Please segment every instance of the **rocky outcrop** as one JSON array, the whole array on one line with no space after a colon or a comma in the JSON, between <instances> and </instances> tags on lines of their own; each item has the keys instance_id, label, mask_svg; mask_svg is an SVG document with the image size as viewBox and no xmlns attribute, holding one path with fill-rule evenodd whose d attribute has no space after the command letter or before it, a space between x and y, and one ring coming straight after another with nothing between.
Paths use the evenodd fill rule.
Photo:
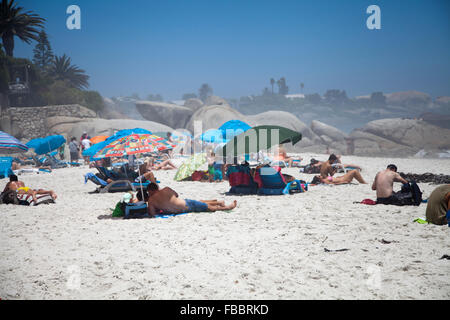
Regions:
<instances>
[{"instance_id":1,"label":"rocky outcrop","mask_svg":"<svg viewBox=\"0 0 450 320\"><path fill-rule=\"evenodd\" d=\"M327 141L331 142L336 141L345 141L346 138L348 138L348 135L342 131L332 126L326 124L322 122L315 120L314 119L311 123L311 129L313 132Z\"/></svg>"},{"instance_id":2,"label":"rocky outcrop","mask_svg":"<svg viewBox=\"0 0 450 320\"><path fill-rule=\"evenodd\" d=\"M414 91L405 91L403 92L397 92L385 95L387 99L386 98L387 105L407 107L406 108L418 109L430 106L432 102L431 97L427 94L422 92Z\"/></svg>"},{"instance_id":3,"label":"rocky outcrop","mask_svg":"<svg viewBox=\"0 0 450 320\"><path fill-rule=\"evenodd\" d=\"M423 149L427 150L450 149L450 130L438 127L421 120L405 119L385 119L373 121L366 124L361 130L362 131L387 139L397 144L406 146L418 150Z\"/></svg>"},{"instance_id":4,"label":"rocky outcrop","mask_svg":"<svg viewBox=\"0 0 450 320\"><path fill-rule=\"evenodd\" d=\"M190 109L194 112L198 110L199 109L204 106L203 102L199 99L195 98L192 98L185 101L184 106Z\"/></svg>"},{"instance_id":5,"label":"rocky outcrop","mask_svg":"<svg viewBox=\"0 0 450 320\"><path fill-rule=\"evenodd\" d=\"M370 133L359 130L355 130L349 135L353 139L354 149L353 154L361 156L382 156L401 157L405 157L413 155L415 153L415 149L411 147L399 144L392 141Z\"/></svg>"},{"instance_id":6,"label":"rocky outcrop","mask_svg":"<svg viewBox=\"0 0 450 320\"><path fill-rule=\"evenodd\" d=\"M446 107L450 108L450 97L446 96L442 96L437 98L436 98L434 102L437 105L441 107Z\"/></svg>"},{"instance_id":7,"label":"rocky outcrop","mask_svg":"<svg viewBox=\"0 0 450 320\"><path fill-rule=\"evenodd\" d=\"M224 99L220 97L216 96L210 96L206 99L205 104L206 106L217 105L229 106L229 103Z\"/></svg>"},{"instance_id":8,"label":"rocky outcrop","mask_svg":"<svg viewBox=\"0 0 450 320\"><path fill-rule=\"evenodd\" d=\"M173 131L173 128L155 122L149 121L115 119L111 120L105 119L88 119L55 117L47 120L47 124L49 127L49 134L62 134L69 138L73 136L80 137L83 132L87 132L91 137L98 135L112 135L117 131L125 129L142 128L154 132L164 132Z\"/></svg>"},{"instance_id":9,"label":"rocky outcrop","mask_svg":"<svg viewBox=\"0 0 450 320\"><path fill-rule=\"evenodd\" d=\"M1 125L1 130L7 132L19 139L29 139L46 136L49 132L48 119L55 118L65 119L63 120L68 121L67 119L72 119L69 121L76 121L73 119L93 119L97 117L96 112L79 105L61 105L57 106L33 107L14 107L3 110L0 123Z\"/></svg>"},{"instance_id":10,"label":"rocky outcrop","mask_svg":"<svg viewBox=\"0 0 450 320\"><path fill-rule=\"evenodd\" d=\"M230 120L240 120L246 122L245 116L231 107L224 105L213 105L211 106L205 106L199 109L195 112L187 123L186 127L189 131L194 132L194 125L196 121L201 121L201 128L204 132L209 129L215 129L219 128L222 124Z\"/></svg>"},{"instance_id":11,"label":"rocky outcrop","mask_svg":"<svg viewBox=\"0 0 450 320\"><path fill-rule=\"evenodd\" d=\"M193 114L193 111L189 108L172 104L150 101L137 101L136 104L137 109L142 116L147 120L152 121L166 125L173 128L184 128Z\"/></svg>"},{"instance_id":12,"label":"rocky outcrop","mask_svg":"<svg viewBox=\"0 0 450 320\"><path fill-rule=\"evenodd\" d=\"M107 119L131 119L131 117L122 113L118 104L111 99L107 98L104 97L103 99L105 107L99 112L99 116L102 118Z\"/></svg>"}]
</instances>

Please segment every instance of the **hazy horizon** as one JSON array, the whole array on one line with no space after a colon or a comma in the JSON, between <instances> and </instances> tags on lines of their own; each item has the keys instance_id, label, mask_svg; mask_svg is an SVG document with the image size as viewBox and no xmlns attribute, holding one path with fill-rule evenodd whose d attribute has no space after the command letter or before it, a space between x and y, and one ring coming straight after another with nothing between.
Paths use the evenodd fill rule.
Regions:
<instances>
[{"instance_id":1,"label":"hazy horizon","mask_svg":"<svg viewBox=\"0 0 450 320\"><path fill-rule=\"evenodd\" d=\"M169 0L164 2L135 0L129 2L96 0L60 1L43 1L19 0L17 4L46 18L46 30L55 55L66 54L72 58L72 63L85 70L90 77L90 89L99 91L104 97L127 96L137 92L142 99L149 94L161 94L165 100L178 100L186 93L198 93L198 87L207 82L214 90L213 94L227 98L261 94L264 87L270 87L269 79L285 77L291 94L301 93L300 82L305 84L303 93L323 93L328 89L345 89L349 97L366 95L376 91L387 93L413 90L428 93L433 97L450 96L450 1L369 1L361 0L335 1L181 1ZM81 30L66 29L67 6L77 4L81 9ZM381 8L381 30L368 30L366 7L375 3ZM14 56L32 59L35 41L29 46L16 38Z\"/></svg>"}]
</instances>

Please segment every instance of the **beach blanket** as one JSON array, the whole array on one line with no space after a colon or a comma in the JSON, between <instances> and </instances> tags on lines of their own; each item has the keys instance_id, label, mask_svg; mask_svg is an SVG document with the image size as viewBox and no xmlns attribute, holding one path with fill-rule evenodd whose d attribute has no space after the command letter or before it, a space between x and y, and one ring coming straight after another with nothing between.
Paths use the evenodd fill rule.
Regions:
<instances>
[{"instance_id":1,"label":"beach blanket","mask_svg":"<svg viewBox=\"0 0 450 320\"><path fill-rule=\"evenodd\" d=\"M19 201L26 201L31 206L36 206L42 204L46 204L55 203L55 202L51 196L52 195L46 194L44 194L36 195L37 200L36 203L34 201L31 195L27 194L17 194L17 199L18 197Z\"/></svg>"},{"instance_id":2,"label":"beach blanket","mask_svg":"<svg viewBox=\"0 0 450 320\"><path fill-rule=\"evenodd\" d=\"M132 219L149 218L149 214L146 214L147 206L145 203L136 204L124 205L124 203L118 202L114 210L110 209L113 210L112 217L122 217L125 219ZM175 214L164 214L161 212L154 217L157 218L161 218L166 219L170 217L174 217L176 216L188 214L188 212ZM132 212L135 211L136 215Z\"/></svg>"}]
</instances>

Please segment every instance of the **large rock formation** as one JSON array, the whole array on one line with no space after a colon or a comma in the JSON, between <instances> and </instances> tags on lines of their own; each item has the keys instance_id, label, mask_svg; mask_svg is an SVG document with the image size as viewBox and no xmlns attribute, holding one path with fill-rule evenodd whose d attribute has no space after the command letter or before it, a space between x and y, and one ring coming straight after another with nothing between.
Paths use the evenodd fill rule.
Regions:
<instances>
[{"instance_id":1,"label":"large rock formation","mask_svg":"<svg viewBox=\"0 0 450 320\"><path fill-rule=\"evenodd\" d=\"M214 105L218 105L229 106L229 103L224 99L220 97L216 96L208 96L205 102L206 107L207 106Z\"/></svg>"},{"instance_id":2,"label":"large rock formation","mask_svg":"<svg viewBox=\"0 0 450 320\"><path fill-rule=\"evenodd\" d=\"M38 137L42 137L48 135L49 130L48 123L48 119L56 117L67 121L70 117L71 121L75 121L74 118L82 120L97 118L96 112L79 105L59 105L57 106L33 107L12 107L3 110L0 123L2 131L5 131L19 139L30 139Z\"/></svg>"},{"instance_id":3,"label":"large rock formation","mask_svg":"<svg viewBox=\"0 0 450 320\"><path fill-rule=\"evenodd\" d=\"M136 101L136 106L141 115L147 120L157 122L168 126L174 128L185 128L185 127L194 112L189 108L172 104L150 101Z\"/></svg>"},{"instance_id":4,"label":"large rock formation","mask_svg":"<svg viewBox=\"0 0 450 320\"><path fill-rule=\"evenodd\" d=\"M195 98L192 98L185 101L184 106L190 109L194 112L198 110L199 109L204 106L203 102L199 99Z\"/></svg>"},{"instance_id":5,"label":"large rock formation","mask_svg":"<svg viewBox=\"0 0 450 320\"><path fill-rule=\"evenodd\" d=\"M194 125L196 121L201 121L203 131L210 129L216 129L226 122L230 120L240 120L246 122L246 117L236 110L226 105L213 105L211 106L205 106L197 110L192 116L188 122L186 127L189 131L194 132Z\"/></svg>"},{"instance_id":6,"label":"large rock formation","mask_svg":"<svg viewBox=\"0 0 450 320\"><path fill-rule=\"evenodd\" d=\"M61 134L66 136L69 138L73 136L80 137L83 132L87 132L91 137L98 135L111 135L120 130L126 129L141 128L146 129L152 132L160 132L173 131L173 128L155 122L149 121L114 119L110 120L106 119L85 119L65 117L54 117L46 120L49 132L49 134Z\"/></svg>"},{"instance_id":7,"label":"large rock formation","mask_svg":"<svg viewBox=\"0 0 450 320\"><path fill-rule=\"evenodd\" d=\"M387 105L407 107L406 108L418 109L430 106L432 102L431 98L428 94L416 91L405 91L403 92L397 92L389 94L385 94L386 98Z\"/></svg>"},{"instance_id":8,"label":"large rock formation","mask_svg":"<svg viewBox=\"0 0 450 320\"><path fill-rule=\"evenodd\" d=\"M354 149L353 155L366 156L381 156L402 157L406 157L415 154L416 149L411 147L395 143L395 142L367 132L359 130L355 130L349 135L353 139Z\"/></svg>"},{"instance_id":9,"label":"large rock formation","mask_svg":"<svg viewBox=\"0 0 450 320\"><path fill-rule=\"evenodd\" d=\"M407 146L418 150L423 149L427 150L450 149L450 130L438 127L421 120L405 119L385 119L368 122L361 130L389 140L401 145Z\"/></svg>"},{"instance_id":10,"label":"large rock formation","mask_svg":"<svg viewBox=\"0 0 450 320\"><path fill-rule=\"evenodd\" d=\"M311 130L320 137L326 137L327 140L332 141L344 141L347 137L348 139L348 135L342 131L332 126L326 124L322 122L315 120L314 119L311 123Z\"/></svg>"}]
</instances>

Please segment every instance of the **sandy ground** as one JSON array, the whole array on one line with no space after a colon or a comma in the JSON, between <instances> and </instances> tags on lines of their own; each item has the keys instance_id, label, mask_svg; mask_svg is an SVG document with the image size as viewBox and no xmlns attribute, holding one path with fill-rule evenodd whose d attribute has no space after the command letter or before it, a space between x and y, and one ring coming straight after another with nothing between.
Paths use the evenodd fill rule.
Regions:
<instances>
[{"instance_id":1,"label":"sandy ground","mask_svg":"<svg viewBox=\"0 0 450 320\"><path fill-rule=\"evenodd\" d=\"M88 194L96 187L90 182L84 184L83 173L96 170L82 167L56 170L50 174L26 174L19 176L28 186L54 189L59 196L56 204L31 207L0 205L0 299L9 299L450 299L450 260L439 260L445 254L450 254L450 229L446 226L424 225L412 222L416 218L425 217L426 203L418 207L370 206L352 203L367 198L376 199L370 185L317 186L302 194L279 196L225 196L229 183L173 182L174 171L158 172L157 177L163 185L173 188L184 198L238 200L238 207L231 212L199 213L163 219L122 220L98 219L103 215L108 215L123 194ZM401 172L450 174L450 159L400 159L344 157L344 163L357 163L363 167L362 176L371 184L376 172L395 162ZM300 174L297 168L282 171L311 182L312 175ZM419 184L426 199L436 185ZM301 154L308 163L310 158L325 159L325 155ZM325 252L323 248L332 249L350 249L342 252ZM7 181L0 180L1 189Z\"/></svg>"}]
</instances>

